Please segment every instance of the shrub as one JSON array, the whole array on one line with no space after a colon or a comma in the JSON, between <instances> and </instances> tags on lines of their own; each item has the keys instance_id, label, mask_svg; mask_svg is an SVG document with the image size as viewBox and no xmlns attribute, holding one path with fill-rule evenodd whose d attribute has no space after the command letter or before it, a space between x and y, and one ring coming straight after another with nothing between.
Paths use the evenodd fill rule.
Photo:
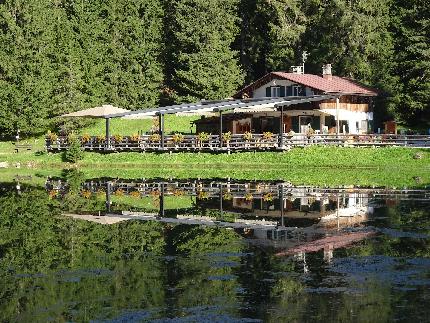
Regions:
<instances>
[{"instance_id":1,"label":"shrub","mask_svg":"<svg viewBox=\"0 0 430 323\"><path fill-rule=\"evenodd\" d=\"M156 142L160 142L161 140L161 135L159 134L154 133L156 134L152 134L149 139L150 141L154 143Z\"/></svg>"},{"instance_id":2,"label":"shrub","mask_svg":"<svg viewBox=\"0 0 430 323\"><path fill-rule=\"evenodd\" d=\"M69 135L68 138L69 146L67 150L64 155L64 159L69 162L75 163L78 161L83 159L83 151L81 147L81 144L77 137L73 135Z\"/></svg>"},{"instance_id":3,"label":"shrub","mask_svg":"<svg viewBox=\"0 0 430 323\"><path fill-rule=\"evenodd\" d=\"M180 143L184 141L184 135L179 133L175 133L173 136L173 138L172 138L174 143Z\"/></svg>"},{"instance_id":4,"label":"shrub","mask_svg":"<svg viewBox=\"0 0 430 323\"><path fill-rule=\"evenodd\" d=\"M243 138L245 141L249 141L253 138L253 134L250 132L248 131L243 134Z\"/></svg>"},{"instance_id":5,"label":"shrub","mask_svg":"<svg viewBox=\"0 0 430 323\"><path fill-rule=\"evenodd\" d=\"M98 135L96 139L98 143L104 143L106 141L106 137L103 135Z\"/></svg>"},{"instance_id":6,"label":"shrub","mask_svg":"<svg viewBox=\"0 0 430 323\"><path fill-rule=\"evenodd\" d=\"M252 201L253 199L253 195L250 193L246 193L245 196L244 195L246 201Z\"/></svg>"},{"instance_id":7,"label":"shrub","mask_svg":"<svg viewBox=\"0 0 430 323\"><path fill-rule=\"evenodd\" d=\"M273 201L273 197L274 198L272 193L267 193L262 196L263 201L268 202Z\"/></svg>"},{"instance_id":8,"label":"shrub","mask_svg":"<svg viewBox=\"0 0 430 323\"><path fill-rule=\"evenodd\" d=\"M197 197L200 200L207 200L209 197L209 193L204 191L199 191Z\"/></svg>"},{"instance_id":9,"label":"shrub","mask_svg":"<svg viewBox=\"0 0 430 323\"><path fill-rule=\"evenodd\" d=\"M87 190L82 190L81 192L81 196L85 198L85 199L89 199L90 198L92 194L91 191Z\"/></svg>"},{"instance_id":10,"label":"shrub","mask_svg":"<svg viewBox=\"0 0 430 323\"><path fill-rule=\"evenodd\" d=\"M124 191L120 188L118 188L114 193L115 196L122 196L124 195Z\"/></svg>"},{"instance_id":11,"label":"shrub","mask_svg":"<svg viewBox=\"0 0 430 323\"><path fill-rule=\"evenodd\" d=\"M266 140L272 140L274 135L272 132L263 132L263 139Z\"/></svg>"},{"instance_id":12,"label":"shrub","mask_svg":"<svg viewBox=\"0 0 430 323\"><path fill-rule=\"evenodd\" d=\"M114 139L116 143L119 143L123 141L123 136L119 135L114 135Z\"/></svg>"},{"instance_id":13,"label":"shrub","mask_svg":"<svg viewBox=\"0 0 430 323\"><path fill-rule=\"evenodd\" d=\"M81 142L84 144L89 142L91 140L91 136L88 134L83 134L81 138Z\"/></svg>"},{"instance_id":14,"label":"shrub","mask_svg":"<svg viewBox=\"0 0 430 323\"><path fill-rule=\"evenodd\" d=\"M129 193L130 196L136 198L140 198L141 195L139 191L133 191Z\"/></svg>"},{"instance_id":15,"label":"shrub","mask_svg":"<svg viewBox=\"0 0 430 323\"><path fill-rule=\"evenodd\" d=\"M179 189L174 189L176 190L173 190L172 194L174 195L172 196L178 197L183 196L185 194L184 191L183 191Z\"/></svg>"},{"instance_id":16,"label":"shrub","mask_svg":"<svg viewBox=\"0 0 430 323\"><path fill-rule=\"evenodd\" d=\"M233 199L233 195L231 193L227 192L223 194L223 199L227 201L231 200Z\"/></svg>"},{"instance_id":17,"label":"shrub","mask_svg":"<svg viewBox=\"0 0 430 323\"><path fill-rule=\"evenodd\" d=\"M230 142L232 137L232 135L230 131L229 132L223 133L222 136L222 140L225 142Z\"/></svg>"},{"instance_id":18,"label":"shrub","mask_svg":"<svg viewBox=\"0 0 430 323\"><path fill-rule=\"evenodd\" d=\"M202 132L198 134L197 137L198 141L201 142L205 142L209 140L209 136L211 135L205 132Z\"/></svg>"},{"instance_id":19,"label":"shrub","mask_svg":"<svg viewBox=\"0 0 430 323\"><path fill-rule=\"evenodd\" d=\"M57 134L50 131L48 131L47 136L48 139L52 142L53 142L57 141L58 137L58 135Z\"/></svg>"},{"instance_id":20,"label":"shrub","mask_svg":"<svg viewBox=\"0 0 430 323\"><path fill-rule=\"evenodd\" d=\"M130 137L130 141L133 142L138 142L140 138L141 137L137 134L132 134Z\"/></svg>"}]
</instances>

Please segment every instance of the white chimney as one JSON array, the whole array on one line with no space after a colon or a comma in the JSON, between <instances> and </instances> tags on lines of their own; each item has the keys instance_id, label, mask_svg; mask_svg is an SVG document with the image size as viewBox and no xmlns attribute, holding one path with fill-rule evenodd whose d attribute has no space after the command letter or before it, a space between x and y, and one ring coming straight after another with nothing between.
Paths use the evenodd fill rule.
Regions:
<instances>
[{"instance_id":1,"label":"white chimney","mask_svg":"<svg viewBox=\"0 0 430 323\"><path fill-rule=\"evenodd\" d=\"M323 66L323 78L330 80L332 79L332 68L331 64L326 64L324 65Z\"/></svg>"}]
</instances>

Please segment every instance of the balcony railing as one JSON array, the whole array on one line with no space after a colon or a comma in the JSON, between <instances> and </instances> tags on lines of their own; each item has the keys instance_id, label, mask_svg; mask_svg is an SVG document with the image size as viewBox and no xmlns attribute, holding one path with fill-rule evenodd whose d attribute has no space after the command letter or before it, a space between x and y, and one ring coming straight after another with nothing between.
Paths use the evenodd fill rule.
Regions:
<instances>
[{"instance_id":1,"label":"balcony railing","mask_svg":"<svg viewBox=\"0 0 430 323\"><path fill-rule=\"evenodd\" d=\"M231 135L231 140L224 140L220 141L220 135L209 135L203 140L197 135L183 135L179 141L178 136L172 135L165 135L162 143L161 140L154 140L154 136L149 135L133 136L126 136L115 139L115 136L111 136L108 141L95 136L87 137L79 137L83 149L87 151L99 151L112 152L129 151L148 152L153 151L157 152L166 151L204 151L208 152L215 151L242 151L273 150L287 150L293 147L301 147L314 145L333 146L349 146L353 147L372 146L376 147L387 146L430 147L430 135L405 135L371 134L355 135L343 134L337 135L333 134L315 135L309 136L302 134L296 134L292 135L284 134L281 141L281 135L275 134L269 137L263 134L252 134L251 138L247 138L242 134ZM46 146L47 150L52 152L65 150L69 147L68 136L60 136L54 140L48 137L46 139Z\"/></svg>"}]
</instances>

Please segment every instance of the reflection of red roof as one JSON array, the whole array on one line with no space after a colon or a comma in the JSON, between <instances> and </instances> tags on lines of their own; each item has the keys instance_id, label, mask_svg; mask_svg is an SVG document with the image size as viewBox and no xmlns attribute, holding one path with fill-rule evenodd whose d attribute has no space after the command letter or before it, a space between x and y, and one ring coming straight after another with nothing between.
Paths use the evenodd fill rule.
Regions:
<instances>
[{"instance_id":1,"label":"reflection of red roof","mask_svg":"<svg viewBox=\"0 0 430 323\"><path fill-rule=\"evenodd\" d=\"M239 96L243 93L252 91L274 79L285 79L295 83L299 84L327 93L357 94L358 95L376 96L379 93L374 89L364 86L350 79L336 76L332 76L331 80L321 76L312 74L301 74L281 72L273 72L266 75L255 82L247 86L237 93L235 97Z\"/></svg>"},{"instance_id":2,"label":"reflection of red roof","mask_svg":"<svg viewBox=\"0 0 430 323\"><path fill-rule=\"evenodd\" d=\"M310 242L305 243L296 247L286 250L287 251L277 253L276 256L285 256L292 255L300 253L315 252L319 250L326 249L335 249L348 246L353 243L364 239L372 236L376 234L375 232L353 232L334 236L330 236L325 238Z\"/></svg>"}]
</instances>

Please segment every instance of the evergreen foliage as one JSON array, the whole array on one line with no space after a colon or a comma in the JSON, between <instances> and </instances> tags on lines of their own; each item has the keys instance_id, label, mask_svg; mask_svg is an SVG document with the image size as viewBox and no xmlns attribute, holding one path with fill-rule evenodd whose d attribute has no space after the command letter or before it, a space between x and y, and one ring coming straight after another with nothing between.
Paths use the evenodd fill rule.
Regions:
<instances>
[{"instance_id":1,"label":"evergreen foliage","mask_svg":"<svg viewBox=\"0 0 430 323\"><path fill-rule=\"evenodd\" d=\"M429 46L430 32L429 1L408 0L312 0L308 1L288 0L105 0L56 0L1 0L0 5L0 137L13 137L19 129L23 135L40 134L64 121L55 117L62 114L107 103L130 109L152 107L167 103L193 101L200 99L220 99L232 96L237 89L273 70L288 70L291 65L301 64L302 51L310 52L305 68L307 73L321 74L322 63L332 63L335 74L354 78L358 81L382 90L383 100L377 103L377 111L388 111L398 119L414 123L430 118L430 71Z\"/></svg>"},{"instance_id":2,"label":"evergreen foliage","mask_svg":"<svg viewBox=\"0 0 430 323\"><path fill-rule=\"evenodd\" d=\"M173 41L171 49L175 54L171 61L175 67L172 77L173 86L176 92L176 100L181 102L192 101L199 99L219 99L230 97L243 82L243 76L236 57L238 53L230 48L239 32L237 16L235 12L237 7L238 0L177 0L171 2L172 14L171 28L173 29Z\"/></svg>"},{"instance_id":3,"label":"evergreen foliage","mask_svg":"<svg viewBox=\"0 0 430 323\"><path fill-rule=\"evenodd\" d=\"M401 87L401 92L397 108L398 113L405 119L410 121L426 119L430 122L430 1L426 0L422 1L412 0L395 0L397 10L397 14L394 19L396 57Z\"/></svg>"},{"instance_id":4,"label":"evergreen foliage","mask_svg":"<svg viewBox=\"0 0 430 323\"><path fill-rule=\"evenodd\" d=\"M78 161L83 159L84 155L83 156L83 151L81 147L81 144L79 140L76 136L71 136L69 140L70 144L69 147L66 152L65 150L64 157L65 161L75 163Z\"/></svg>"}]
</instances>

